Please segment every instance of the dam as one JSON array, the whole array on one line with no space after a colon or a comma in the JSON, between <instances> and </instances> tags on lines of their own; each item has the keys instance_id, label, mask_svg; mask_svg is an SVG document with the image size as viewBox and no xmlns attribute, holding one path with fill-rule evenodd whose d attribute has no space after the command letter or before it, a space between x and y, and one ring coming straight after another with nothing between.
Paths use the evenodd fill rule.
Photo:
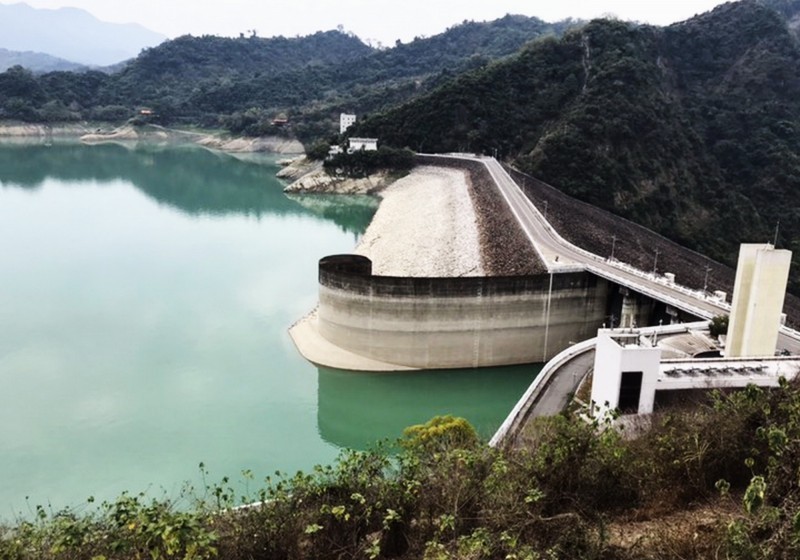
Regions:
<instances>
[{"instance_id":1,"label":"dam","mask_svg":"<svg viewBox=\"0 0 800 560\"><path fill-rule=\"evenodd\" d=\"M289 331L302 354L315 364L342 369L377 371L482 367L545 362L569 346L593 337L600 327L635 327L691 321L728 313L730 308L723 295L680 285L673 274L643 271L613 258L601 257L564 239L498 162L490 158L425 156L426 162L454 166L466 164L473 182L489 182L515 227L514 236L529 241L540 264L526 274L453 277L407 277L374 274L371 259L360 255L332 255L319 260L319 304L315 312Z\"/></svg>"},{"instance_id":2,"label":"dam","mask_svg":"<svg viewBox=\"0 0 800 560\"><path fill-rule=\"evenodd\" d=\"M546 361L556 348L563 348L572 340L591 337L605 316L608 282L583 272L515 277L407 278L371 275L371 260L359 255L341 255L323 258L319 265L320 300L318 316L318 332L330 342L371 359L421 369L498 366Z\"/></svg>"}]
</instances>

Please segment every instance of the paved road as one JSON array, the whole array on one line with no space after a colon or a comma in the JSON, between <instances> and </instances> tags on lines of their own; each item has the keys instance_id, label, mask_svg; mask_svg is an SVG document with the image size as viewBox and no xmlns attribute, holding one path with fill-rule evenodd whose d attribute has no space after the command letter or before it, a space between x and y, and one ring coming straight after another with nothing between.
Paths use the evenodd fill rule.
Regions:
<instances>
[{"instance_id":1,"label":"paved road","mask_svg":"<svg viewBox=\"0 0 800 560\"><path fill-rule=\"evenodd\" d=\"M702 292L669 283L665 277L645 273L588 252L564 240L552 227L500 164L494 158L479 158L485 165L524 231L551 272L564 272L577 269L589 270L595 274L671 305L699 317L709 319L714 316L729 313L731 307L726 303L708 298ZM778 347L786 349L795 354L800 353L800 335L783 329L779 336Z\"/></svg>"},{"instance_id":2,"label":"paved road","mask_svg":"<svg viewBox=\"0 0 800 560\"><path fill-rule=\"evenodd\" d=\"M726 313L730 310L727 305L688 294L685 289L667 285L666 279L657 276L651 277L639 271L624 270L620 265L581 249L560 237L497 161L493 159L484 159L483 161L525 232L542 257L550 271L557 272L571 270L577 267L590 270L598 275L636 290L656 295L660 300L671 303L688 312L706 318Z\"/></svg>"},{"instance_id":3,"label":"paved road","mask_svg":"<svg viewBox=\"0 0 800 560\"><path fill-rule=\"evenodd\" d=\"M533 402L529 412L530 417L543 416L550 416L558 414L565 409L571 400L572 395L577 391L579 385L583 379L594 367L595 350L589 350L574 357L558 368L558 375L553 375L537 400Z\"/></svg>"}]
</instances>

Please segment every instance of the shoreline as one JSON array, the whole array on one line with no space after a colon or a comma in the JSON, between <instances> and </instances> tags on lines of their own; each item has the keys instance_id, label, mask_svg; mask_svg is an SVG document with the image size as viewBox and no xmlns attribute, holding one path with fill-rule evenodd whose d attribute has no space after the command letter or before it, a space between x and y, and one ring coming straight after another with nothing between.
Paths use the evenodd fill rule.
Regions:
<instances>
[{"instance_id":1,"label":"shoreline","mask_svg":"<svg viewBox=\"0 0 800 560\"><path fill-rule=\"evenodd\" d=\"M305 153L303 145L298 140L272 136L268 136L253 138L225 136L225 132L199 132L148 124L137 126L127 123L119 125L113 123L95 122L71 123L28 123L12 121L4 122L0 121L0 141L14 140L25 141L73 140L87 144L138 142L169 143L185 143L229 153L271 153L288 156L299 156Z\"/></svg>"}]
</instances>

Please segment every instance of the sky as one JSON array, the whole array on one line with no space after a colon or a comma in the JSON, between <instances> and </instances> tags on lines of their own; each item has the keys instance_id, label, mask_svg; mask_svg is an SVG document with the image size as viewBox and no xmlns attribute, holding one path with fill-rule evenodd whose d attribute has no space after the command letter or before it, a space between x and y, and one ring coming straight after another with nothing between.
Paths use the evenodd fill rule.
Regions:
<instances>
[{"instance_id":1,"label":"sky","mask_svg":"<svg viewBox=\"0 0 800 560\"><path fill-rule=\"evenodd\" d=\"M213 0L24 0L35 8L56 8L68 6L85 9L99 19L116 23L137 23L171 38L186 34L200 35L207 34L234 36L254 30L260 37L306 35L316 31L334 29L340 26L374 45L392 46L397 39L407 42L418 36L432 36L465 20L483 21L496 19L508 13L535 16L547 21L556 21L570 17L581 19L612 15L622 19L662 25L684 20L724 2L716 0ZM14 0L1 0L7 5Z\"/></svg>"}]
</instances>

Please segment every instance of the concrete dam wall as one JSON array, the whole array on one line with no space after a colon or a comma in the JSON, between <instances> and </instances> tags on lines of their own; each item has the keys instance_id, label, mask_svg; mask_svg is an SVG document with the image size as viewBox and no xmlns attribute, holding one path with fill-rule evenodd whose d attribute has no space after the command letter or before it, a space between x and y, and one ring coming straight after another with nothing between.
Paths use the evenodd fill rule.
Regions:
<instances>
[{"instance_id":1,"label":"concrete dam wall","mask_svg":"<svg viewBox=\"0 0 800 560\"><path fill-rule=\"evenodd\" d=\"M371 359L413 368L428 369L497 366L546 361L570 344L592 337L605 320L609 287L607 281L585 272L505 277L459 277L435 278L373 276L371 260L359 255L335 255L321 259L319 265L319 285L318 332L329 342L348 351Z\"/></svg>"}]
</instances>

